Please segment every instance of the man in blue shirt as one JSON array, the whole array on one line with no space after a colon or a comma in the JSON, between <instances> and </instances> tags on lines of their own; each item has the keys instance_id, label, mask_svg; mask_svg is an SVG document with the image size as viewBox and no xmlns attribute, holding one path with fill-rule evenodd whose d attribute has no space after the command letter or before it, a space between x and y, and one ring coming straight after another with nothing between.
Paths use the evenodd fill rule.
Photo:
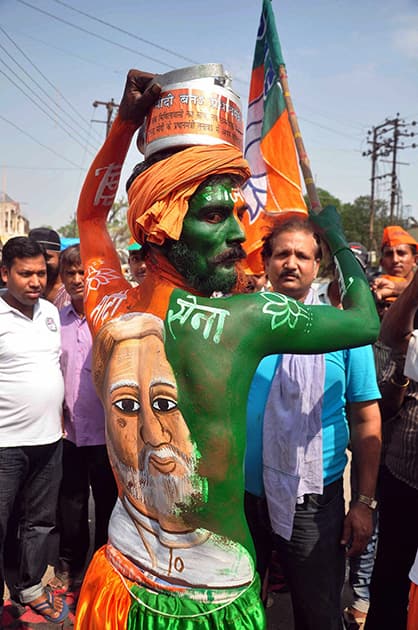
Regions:
<instances>
[{"instance_id":1,"label":"man in blue shirt","mask_svg":"<svg viewBox=\"0 0 418 630\"><path fill-rule=\"evenodd\" d=\"M371 346L311 356L277 355L268 357L261 362L250 390L247 418L248 438L246 471L247 507L251 502L251 495L266 495L274 541L292 597L296 630L340 630L342 626L340 597L344 580L345 557L360 553L368 541L372 528L372 510L375 506L374 495L380 452L380 416L377 400L380 396L377 387ZM317 304L317 297L311 286L318 272L321 259L320 242L306 221L294 220L276 227L264 243L263 257L267 274L273 289L308 304ZM350 440L359 481L359 493L352 500L348 514L344 515L343 474L347 461L346 448ZM250 521L250 528L254 531L261 525ZM349 411L349 420L346 415L346 403Z\"/></svg>"}]
</instances>

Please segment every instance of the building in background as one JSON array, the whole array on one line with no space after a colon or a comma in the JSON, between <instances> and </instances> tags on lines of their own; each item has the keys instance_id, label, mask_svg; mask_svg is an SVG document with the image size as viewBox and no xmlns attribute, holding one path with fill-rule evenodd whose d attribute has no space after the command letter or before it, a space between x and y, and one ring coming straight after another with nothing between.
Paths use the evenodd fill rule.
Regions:
<instances>
[{"instance_id":1,"label":"building in background","mask_svg":"<svg viewBox=\"0 0 418 630\"><path fill-rule=\"evenodd\" d=\"M4 192L0 191L0 246L12 237L19 236L27 236L29 231L29 222L21 213L20 208L20 204L12 199Z\"/></svg>"}]
</instances>

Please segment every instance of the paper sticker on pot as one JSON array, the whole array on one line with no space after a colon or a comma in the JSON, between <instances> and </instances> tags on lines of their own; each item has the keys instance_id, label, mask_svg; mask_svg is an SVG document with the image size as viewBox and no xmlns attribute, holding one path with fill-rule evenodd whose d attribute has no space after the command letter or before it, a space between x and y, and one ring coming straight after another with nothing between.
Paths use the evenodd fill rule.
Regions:
<instances>
[{"instance_id":1,"label":"paper sticker on pot","mask_svg":"<svg viewBox=\"0 0 418 630\"><path fill-rule=\"evenodd\" d=\"M145 137L145 158L157 151L180 146L228 143L243 151L243 123L241 111L239 105L227 96L214 92L210 93L206 91L190 88L181 88L163 92L148 116Z\"/></svg>"}]
</instances>

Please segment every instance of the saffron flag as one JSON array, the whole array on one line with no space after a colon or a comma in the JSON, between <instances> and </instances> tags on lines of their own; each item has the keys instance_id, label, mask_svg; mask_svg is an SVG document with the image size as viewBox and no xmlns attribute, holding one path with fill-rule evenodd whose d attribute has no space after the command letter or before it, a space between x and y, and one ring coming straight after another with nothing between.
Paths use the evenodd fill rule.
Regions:
<instances>
[{"instance_id":1,"label":"saffron flag","mask_svg":"<svg viewBox=\"0 0 418 630\"><path fill-rule=\"evenodd\" d=\"M279 67L285 65L277 32L271 0L263 0L263 8L256 43L249 97L245 147L245 156L250 165L252 174L243 191L249 208L244 220L247 237L244 247L247 253L247 265L249 273L262 273L263 269L260 253L262 240L273 220L279 216L289 216L294 213L308 214L303 196L296 148L283 93L279 79Z\"/></svg>"}]
</instances>

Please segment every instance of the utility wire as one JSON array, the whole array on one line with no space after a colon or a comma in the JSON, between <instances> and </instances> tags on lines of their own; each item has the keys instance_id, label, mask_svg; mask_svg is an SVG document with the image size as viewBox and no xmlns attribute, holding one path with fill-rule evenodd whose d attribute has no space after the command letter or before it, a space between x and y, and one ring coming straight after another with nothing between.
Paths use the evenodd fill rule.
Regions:
<instances>
[{"instance_id":1,"label":"utility wire","mask_svg":"<svg viewBox=\"0 0 418 630\"><path fill-rule=\"evenodd\" d=\"M164 52L166 52L179 58L195 65L201 63L195 60L170 49L162 46L151 41L141 37L138 35L116 26L97 17L89 14L76 8L61 0L52 0L55 2L63 6L88 18L104 25L115 30L156 48Z\"/></svg>"},{"instance_id":2,"label":"utility wire","mask_svg":"<svg viewBox=\"0 0 418 630\"><path fill-rule=\"evenodd\" d=\"M164 65L172 69L176 69L176 67L172 65L145 54L136 50L113 41L113 40L92 32L80 26L74 24L66 20L48 12L27 2L24 0L15 0L22 4L54 19L101 40L111 44L147 59L159 64Z\"/></svg>"},{"instance_id":3,"label":"utility wire","mask_svg":"<svg viewBox=\"0 0 418 630\"><path fill-rule=\"evenodd\" d=\"M74 53L74 51L69 51L57 46L51 44L51 43L27 33L21 32L23 31L18 31L22 36L27 38L38 43L42 44L47 47L57 51L69 57L83 61L85 63L91 64L106 70L108 72L121 76L126 76L126 73L121 71L120 69L111 68L104 64L82 56Z\"/></svg>"},{"instance_id":4,"label":"utility wire","mask_svg":"<svg viewBox=\"0 0 418 630\"><path fill-rule=\"evenodd\" d=\"M42 143L34 137L26 130L22 129L14 123L4 117L0 113L0 119L13 127L35 142L35 143L51 152L73 166L78 170L82 170L80 166L70 160L53 149Z\"/></svg>"},{"instance_id":5,"label":"utility wire","mask_svg":"<svg viewBox=\"0 0 418 630\"><path fill-rule=\"evenodd\" d=\"M67 128L61 125L58 119L53 118L53 116L34 100L31 95L26 93L24 89L10 77L4 71L0 69L0 73L2 74L18 89L39 109L51 120L59 127L75 142L85 150L85 145L79 142L77 138L67 130ZM0 59L0 60L13 74L13 70L4 61ZM30 91L30 86L20 79L20 80ZM39 96L35 95L42 103L44 101ZM90 152L92 156L95 153ZM79 133L75 130L76 135Z\"/></svg>"},{"instance_id":6,"label":"utility wire","mask_svg":"<svg viewBox=\"0 0 418 630\"><path fill-rule=\"evenodd\" d=\"M345 133L332 128L313 121L301 116L298 116L299 119L318 127L344 137L346 137L352 140L353 140L357 139L352 136L353 135L347 134Z\"/></svg>"},{"instance_id":7,"label":"utility wire","mask_svg":"<svg viewBox=\"0 0 418 630\"><path fill-rule=\"evenodd\" d=\"M45 101L42 97L35 93L25 81L23 81L21 77L18 77L11 67L2 59L1 61L13 74L20 81L32 92L33 96L37 98L53 115L59 117L53 121L59 125L61 129L65 130L65 127L63 127L58 113L50 106L49 101ZM53 99L49 95L36 80L32 78L28 72L10 55L6 48L4 48L0 43L0 48L7 54L18 67L21 70L29 77L47 98L51 100L62 112L77 124L77 121L72 117ZM81 130L67 122L66 126L79 136ZM89 139L84 138L86 146L88 144L94 151L97 149L97 145L92 144ZM44 110L45 113L48 113Z\"/></svg>"},{"instance_id":8,"label":"utility wire","mask_svg":"<svg viewBox=\"0 0 418 630\"><path fill-rule=\"evenodd\" d=\"M5 164L0 164L0 168L3 168L19 170L40 171L77 171L84 170L80 167L47 167L49 166L44 167L24 166ZM10 122L7 119L6 122ZM14 123L9 123L12 124Z\"/></svg>"},{"instance_id":9,"label":"utility wire","mask_svg":"<svg viewBox=\"0 0 418 630\"><path fill-rule=\"evenodd\" d=\"M61 22L101 40L153 61L166 66L173 70L177 68L167 63L144 54L138 51L125 46L105 37L92 32L80 26L76 25L71 22L33 5L25 0L16 0L20 3ZM113 27L117 30L148 43L179 57L195 63L195 61L185 57L168 49L159 46L142 38L117 27ZM342 136L348 137L352 139L352 136L328 127L305 118L299 117L301 121L302 119L317 127L322 128ZM69 8L101 23L112 28L112 25L98 18L95 18L68 5L60 0L53 0ZM248 82L241 79L235 79L236 82L249 86Z\"/></svg>"},{"instance_id":10,"label":"utility wire","mask_svg":"<svg viewBox=\"0 0 418 630\"><path fill-rule=\"evenodd\" d=\"M122 33L149 45L154 46L154 47L195 65L201 64L201 62L181 54L168 48L162 46L128 31L87 13L73 7L62 0L52 0L57 3L70 9L82 15L100 23L106 26ZM248 87L250 82L235 77L235 82L244 84Z\"/></svg>"},{"instance_id":11,"label":"utility wire","mask_svg":"<svg viewBox=\"0 0 418 630\"><path fill-rule=\"evenodd\" d=\"M87 124L88 128L90 127L89 123L82 116L73 105L36 65L24 51L6 31L0 24L0 30L28 62L39 74L45 81L63 100L78 117L83 124ZM79 124L77 120L69 114L65 112L64 108L50 97L46 91L22 68L21 68L41 90L44 94L54 102L56 106L60 109L72 120L77 124ZM13 59L9 53L5 51L19 67L21 67L15 59Z\"/></svg>"}]
</instances>

